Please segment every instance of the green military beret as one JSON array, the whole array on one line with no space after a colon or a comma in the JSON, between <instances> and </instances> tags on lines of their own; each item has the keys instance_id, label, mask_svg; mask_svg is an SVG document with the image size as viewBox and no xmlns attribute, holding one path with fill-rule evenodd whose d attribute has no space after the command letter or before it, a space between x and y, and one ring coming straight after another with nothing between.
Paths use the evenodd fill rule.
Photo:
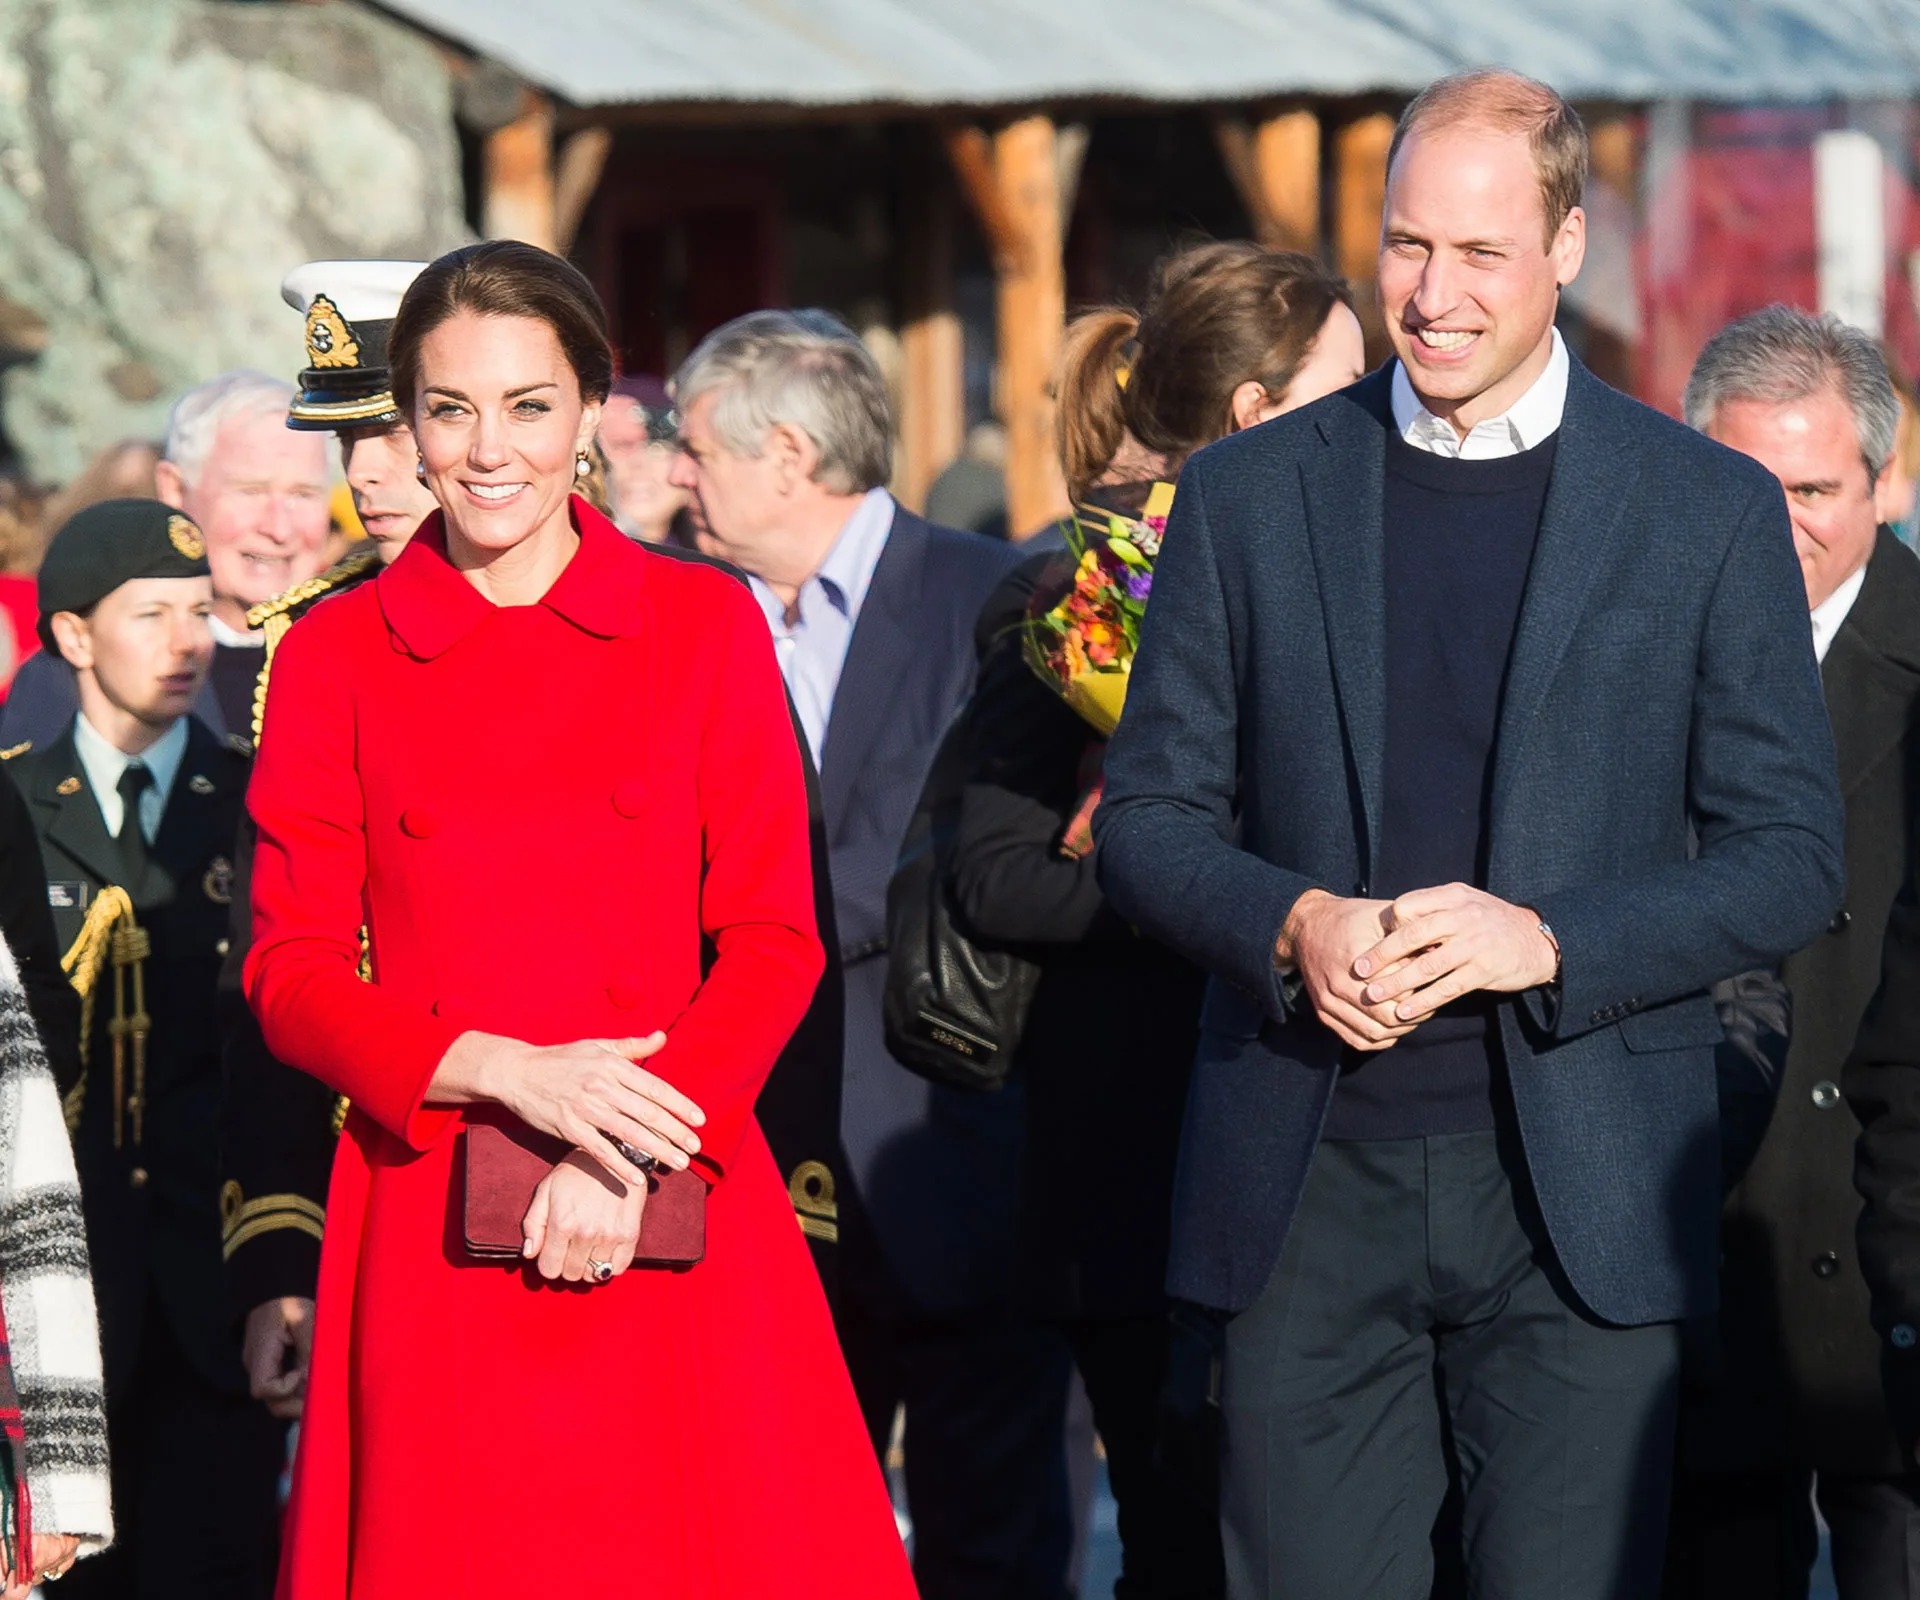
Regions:
<instances>
[{"instance_id":1,"label":"green military beret","mask_svg":"<svg viewBox=\"0 0 1920 1600\"><path fill-rule=\"evenodd\" d=\"M50 654L59 654L50 626L50 618L58 612L83 613L124 583L144 578L186 578L209 576L204 535L188 517L157 499L125 498L99 502L78 512L63 525L51 540L38 573L39 637Z\"/></svg>"}]
</instances>

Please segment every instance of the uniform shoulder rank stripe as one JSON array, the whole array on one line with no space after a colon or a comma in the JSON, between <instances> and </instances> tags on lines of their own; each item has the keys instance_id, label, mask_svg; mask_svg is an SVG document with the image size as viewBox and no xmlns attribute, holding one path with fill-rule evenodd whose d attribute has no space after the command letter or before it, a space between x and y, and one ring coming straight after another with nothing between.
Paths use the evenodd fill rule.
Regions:
<instances>
[{"instance_id":1,"label":"uniform shoulder rank stripe","mask_svg":"<svg viewBox=\"0 0 1920 1600\"><path fill-rule=\"evenodd\" d=\"M0 751L0 761L7 761L29 752L32 748L33 740L26 740L14 746Z\"/></svg>"}]
</instances>

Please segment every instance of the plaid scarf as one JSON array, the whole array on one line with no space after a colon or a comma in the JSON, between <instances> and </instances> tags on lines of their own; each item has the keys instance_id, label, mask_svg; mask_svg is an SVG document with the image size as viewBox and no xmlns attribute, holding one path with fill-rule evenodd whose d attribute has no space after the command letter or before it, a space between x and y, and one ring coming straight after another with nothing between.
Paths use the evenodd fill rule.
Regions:
<instances>
[{"instance_id":1,"label":"plaid scarf","mask_svg":"<svg viewBox=\"0 0 1920 1600\"><path fill-rule=\"evenodd\" d=\"M33 1557L30 1497L27 1484L24 1425L13 1378L11 1356L6 1337L4 1310L0 1308L0 1434L4 1434L7 1448L5 1482L0 1484L7 1492L0 1506L0 1574L17 1572L19 1581L24 1582L30 1577Z\"/></svg>"}]
</instances>

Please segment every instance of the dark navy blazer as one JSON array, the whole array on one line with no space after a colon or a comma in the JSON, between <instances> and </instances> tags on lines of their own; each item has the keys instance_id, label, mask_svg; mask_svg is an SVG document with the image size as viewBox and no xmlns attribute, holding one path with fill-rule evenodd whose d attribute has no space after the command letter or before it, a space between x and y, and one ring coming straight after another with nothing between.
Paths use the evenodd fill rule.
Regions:
<instances>
[{"instance_id":1,"label":"dark navy blazer","mask_svg":"<svg viewBox=\"0 0 1920 1600\"><path fill-rule=\"evenodd\" d=\"M1516 997L1500 1007L1501 1033L1531 1176L1560 1262L1587 1308L1603 1320L1636 1325L1709 1312L1715 1299L1718 1144L1713 1048L1721 1033L1705 988L1727 974L1775 963L1819 934L1840 900L1842 809L1798 566L1779 485L1762 467L1609 389L1576 363L1498 725L1489 889L1535 909L1554 928L1563 952L1563 988ZM1273 966L1273 945L1291 905L1307 887L1365 896L1380 810L1384 708L1383 489L1390 367L1333 397L1199 452L1183 473L1096 825L1103 884L1121 913L1213 972L1184 1128L1168 1286L1176 1295L1236 1311L1260 1294L1283 1248L1342 1057L1341 1045Z\"/></svg>"},{"instance_id":2,"label":"dark navy blazer","mask_svg":"<svg viewBox=\"0 0 1920 1600\"><path fill-rule=\"evenodd\" d=\"M833 703L820 773L847 998L841 1131L855 1197L895 1279L918 1310L945 1311L985 1306L1008 1293L1024 1125L1024 1099L1017 1087L989 1095L934 1086L901 1067L885 1049L880 1013L886 970L885 894L906 826L942 736L971 693L976 673L974 624L988 597L1025 552L1004 542L934 525L900 508L854 627ZM849 1251L842 1270L857 1277L862 1263Z\"/></svg>"}]
</instances>

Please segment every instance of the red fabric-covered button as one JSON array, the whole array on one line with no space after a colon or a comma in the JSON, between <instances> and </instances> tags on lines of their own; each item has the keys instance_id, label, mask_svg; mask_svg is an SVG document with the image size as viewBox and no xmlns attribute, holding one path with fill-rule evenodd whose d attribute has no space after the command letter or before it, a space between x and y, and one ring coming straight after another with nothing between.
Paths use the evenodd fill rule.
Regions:
<instances>
[{"instance_id":1,"label":"red fabric-covered button","mask_svg":"<svg viewBox=\"0 0 1920 1600\"><path fill-rule=\"evenodd\" d=\"M400 824L402 831L412 838L423 839L433 836L439 829L440 819L436 811L423 807L415 807L406 809L401 815Z\"/></svg>"},{"instance_id":2,"label":"red fabric-covered button","mask_svg":"<svg viewBox=\"0 0 1920 1600\"><path fill-rule=\"evenodd\" d=\"M617 979L608 986L608 997L614 1006L621 1009L635 1009L643 1002L643 992L641 986L633 980Z\"/></svg>"},{"instance_id":3,"label":"red fabric-covered button","mask_svg":"<svg viewBox=\"0 0 1920 1600\"><path fill-rule=\"evenodd\" d=\"M643 808L646 792L644 784L640 780L631 779L622 782L613 790L612 803L617 812L624 817L631 819L639 816Z\"/></svg>"}]
</instances>

